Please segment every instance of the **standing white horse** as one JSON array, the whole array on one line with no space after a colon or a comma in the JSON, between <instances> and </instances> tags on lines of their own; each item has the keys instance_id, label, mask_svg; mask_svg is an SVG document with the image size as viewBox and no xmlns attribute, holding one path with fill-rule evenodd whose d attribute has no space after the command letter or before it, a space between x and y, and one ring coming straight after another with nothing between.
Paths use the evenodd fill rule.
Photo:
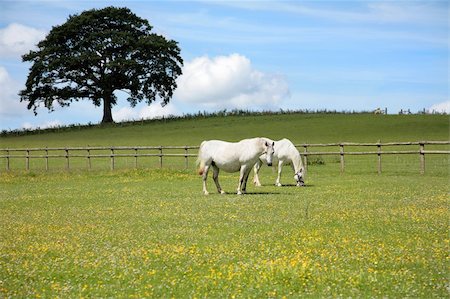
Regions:
<instances>
[{"instance_id":1,"label":"standing white horse","mask_svg":"<svg viewBox=\"0 0 450 299\"><path fill-rule=\"evenodd\" d=\"M219 193L225 193L220 186L218 179L219 169L229 172L235 172L240 171L240 176L237 190L237 194L245 193L248 177L254 164L259 160L261 155L264 155L266 163L272 165L272 158L274 151L274 142L266 138L253 138L242 140L236 143L232 143L218 140L203 141L200 146L197 163L199 163L199 174L202 175L203 183L203 191L205 195L209 194L206 188L206 182L209 169L211 166L213 170L213 178Z\"/></svg>"},{"instance_id":2,"label":"standing white horse","mask_svg":"<svg viewBox=\"0 0 450 299\"><path fill-rule=\"evenodd\" d=\"M304 169L302 159L300 154L292 142L288 139L283 139L276 142L276 146L273 157L273 163L278 163L278 174L275 185L281 186L280 179L283 165L291 165L294 172L294 178L297 182L297 186L304 186ZM257 186L261 186L258 175L259 170L264 162L265 156L261 154L260 158L254 167L254 184Z\"/></svg>"}]
</instances>

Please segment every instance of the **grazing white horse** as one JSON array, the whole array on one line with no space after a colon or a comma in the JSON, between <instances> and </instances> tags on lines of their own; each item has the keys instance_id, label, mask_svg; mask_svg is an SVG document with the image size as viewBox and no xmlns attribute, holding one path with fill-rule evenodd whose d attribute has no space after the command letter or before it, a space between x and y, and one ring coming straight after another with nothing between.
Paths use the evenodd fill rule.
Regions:
<instances>
[{"instance_id":1,"label":"grazing white horse","mask_svg":"<svg viewBox=\"0 0 450 299\"><path fill-rule=\"evenodd\" d=\"M268 166L272 164L272 158L274 151L274 142L266 138L253 138L251 139L245 139L235 143L228 142L217 140L203 141L200 146L197 163L199 163L199 175L202 175L203 185L203 191L205 195L209 194L206 188L206 182L209 169L211 166L213 170L213 178L219 193L225 193L220 186L218 179L219 169L229 172L235 172L240 171L240 176L237 190L237 194L245 193L248 177L254 164L259 160L262 154Z\"/></svg>"},{"instance_id":2,"label":"grazing white horse","mask_svg":"<svg viewBox=\"0 0 450 299\"><path fill-rule=\"evenodd\" d=\"M280 179L283 165L291 165L294 172L294 178L297 182L297 186L304 186L304 169L302 159L300 154L292 142L288 139L281 139L283 140L276 141L276 145L273 157L273 163L278 163L278 174L275 185L277 186L281 186ZM257 186L261 186L258 175L259 170L264 162L266 156L261 155L259 160L254 166L254 184Z\"/></svg>"}]
</instances>

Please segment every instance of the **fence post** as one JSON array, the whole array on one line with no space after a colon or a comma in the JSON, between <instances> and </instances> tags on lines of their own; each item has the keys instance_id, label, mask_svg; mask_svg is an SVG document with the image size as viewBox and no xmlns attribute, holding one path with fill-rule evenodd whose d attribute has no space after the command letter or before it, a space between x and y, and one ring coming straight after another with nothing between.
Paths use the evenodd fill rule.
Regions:
<instances>
[{"instance_id":1,"label":"fence post","mask_svg":"<svg viewBox=\"0 0 450 299\"><path fill-rule=\"evenodd\" d=\"M66 169L69 170L70 170L69 155L69 149L65 148L65 151L66 155L65 153L66 163Z\"/></svg>"},{"instance_id":2,"label":"fence post","mask_svg":"<svg viewBox=\"0 0 450 299\"><path fill-rule=\"evenodd\" d=\"M30 169L30 163L29 165L30 157L30 152L28 148L26 151L26 171L29 171Z\"/></svg>"},{"instance_id":3,"label":"fence post","mask_svg":"<svg viewBox=\"0 0 450 299\"><path fill-rule=\"evenodd\" d=\"M425 156L424 147L425 143L423 142L421 142L419 143L420 147L420 173L423 174L425 173Z\"/></svg>"},{"instance_id":4,"label":"fence post","mask_svg":"<svg viewBox=\"0 0 450 299\"><path fill-rule=\"evenodd\" d=\"M382 172L381 156L382 150L381 151L381 146L380 141L377 145L378 151L377 155L378 157L378 174L381 174Z\"/></svg>"},{"instance_id":5,"label":"fence post","mask_svg":"<svg viewBox=\"0 0 450 299\"><path fill-rule=\"evenodd\" d=\"M135 159L135 169L139 168L138 167L138 161L137 163L138 159L138 149L137 148L133 149L135 150L135 157L134 155Z\"/></svg>"},{"instance_id":6,"label":"fence post","mask_svg":"<svg viewBox=\"0 0 450 299\"><path fill-rule=\"evenodd\" d=\"M308 146L306 143L304 146L304 152L305 154L303 158L304 160L304 167L305 173L307 173L308 163Z\"/></svg>"},{"instance_id":7,"label":"fence post","mask_svg":"<svg viewBox=\"0 0 450 299\"><path fill-rule=\"evenodd\" d=\"M9 149L6 149L6 156L7 154L6 161L6 168L8 172L10 169L10 153Z\"/></svg>"},{"instance_id":8,"label":"fence post","mask_svg":"<svg viewBox=\"0 0 450 299\"><path fill-rule=\"evenodd\" d=\"M91 170L91 159L90 152L90 148L87 148L87 155L88 169Z\"/></svg>"},{"instance_id":9,"label":"fence post","mask_svg":"<svg viewBox=\"0 0 450 299\"><path fill-rule=\"evenodd\" d=\"M49 169L48 158L49 160L48 155L48 149L46 146L45 153L45 161L46 171L50 170Z\"/></svg>"},{"instance_id":10,"label":"fence post","mask_svg":"<svg viewBox=\"0 0 450 299\"><path fill-rule=\"evenodd\" d=\"M163 155L162 146L159 146L159 150L160 154L159 153L160 161L160 168L164 167L163 166Z\"/></svg>"},{"instance_id":11,"label":"fence post","mask_svg":"<svg viewBox=\"0 0 450 299\"><path fill-rule=\"evenodd\" d=\"M338 145L340 146L340 159L341 173L344 173L345 169L344 152L344 145L342 144Z\"/></svg>"},{"instance_id":12,"label":"fence post","mask_svg":"<svg viewBox=\"0 0 450 299\"><path fill-rule=\"evenodd\" d=\"M114 149L112 146L111 151L111 157L110 155L111 159L111 170L114 170L115 166L114 155Z\"/></svg>"},{"instance_id":13,"label":"fence post","mask_svg":"<svg viewBox=\"0 0 450 299\"><path fill-rule=\"evenodd\" d=\"M185 168L188 169L188 146L185 146Z\"/></svg>"}]
</instances>

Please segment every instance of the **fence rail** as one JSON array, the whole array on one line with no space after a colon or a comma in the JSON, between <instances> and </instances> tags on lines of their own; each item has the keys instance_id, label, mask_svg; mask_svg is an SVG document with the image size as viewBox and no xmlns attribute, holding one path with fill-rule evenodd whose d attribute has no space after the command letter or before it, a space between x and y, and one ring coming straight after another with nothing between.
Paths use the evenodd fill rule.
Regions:
<instances>
[{"instance_id":1,"label":"fence rail","mask_svg":"<svg viewBox=\"0 0 450 299\"><path fill-rule=\"evenodd\" d=\"M417 142L396 142L380 143L382 142L374 143L352 143L348 142L338 143L316 144L302 144L296 145L297 148L301 147L305 148L302 154L304 157L304 165L307 167L308 156L313 155L336 155L340 157L340 162L341 172L345 172L345 155L378 155L377 164L377 170L380 175L382 171L382 162L381 155L395 155L414 154L418 154L420 158L420 173L425 174L425 154L450 154L450 150L425 150L425 145L449 145L450 141L419 141ZM419 146L418 150L382 151L382 147L389 147L396 146ZM339 147L339 151L331 152L309 152L307 149L311 147ZM350 146L355 147L377 147L376 151L350 151L345 152L345 148Z\"/></svg>"},{"instance_id":2,"label":"fence rail","mask_svg":"<svg viewBox=\"0 0 450 299\"><path fill-rule=\"evenodd\" d=\"M129 157L134 158L134 167L137 168L138 164L138 158L143 157L159 157L159 167L163 168L163 161L164 157L171 157L184 158L185 166L187 169L189 165L189 158L196 157L199 146L116 146L112 147L75 147L31 148L4 148L0 149L0 159L6 159L6 171L11 170L11 159L25 159L25 170L30 171L30 159L44 159L45 163L45 169L49 171L49 159L65 159L65 168L69 171L71 158L85 158L87 162L87 169L92 169L92 159L101 158L109 158L111 171L116 168L116 159L119 158ZM303 156L305 168L308 164L308 157L316 155L329 155L338 156L340 161L340 168L341 172L345 172L345 156L360 155L374 155L378 156L377 163L378 174L382 172L382 155L419 155L420 173L425 173L425 156L438 154L443 155L450 155L450 150L426 150L425 146L431 145L436 146L450 145L450 141L421 141L417 142L399 142L377 143L352 143L348 142L338 143L314 144L295 144L298 149L304 148L300 152ZM418 146L418 149L410 150L388 150L382 151L383 147L394 147L396 146ZM349 147L375 147L377 150L367 151L345 151ZM337 148L337 151L310 151L311 148L323 148L325 147ZM166 152L168 151L179 151L176 153ZM191 152L195 150L195 154Z\"/></svg>"}]
</instances>

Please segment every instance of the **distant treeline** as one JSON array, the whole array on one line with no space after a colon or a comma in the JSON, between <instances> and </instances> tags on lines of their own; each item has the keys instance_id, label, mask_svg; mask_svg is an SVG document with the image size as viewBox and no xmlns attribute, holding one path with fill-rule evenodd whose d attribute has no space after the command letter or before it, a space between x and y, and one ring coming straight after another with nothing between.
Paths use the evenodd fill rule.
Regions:
<instances>
[{"instance_id":1,"label":"distant treeline","mask_svg":"<svg viewBox=\"0 0 450 299\"><path fill-rule=\"evenodd\" d=\"M120 127L158 123L172 122L174 121L220 117L233 116L252 116L275 115L304 114L372 114L379 110L365 111L345 110L341 111L324 109L314 110L305 109L295 110L287 110L281 109L277 111L257 111L237 109L229 110L225 109L216 112L198 111L198 113L178 115L171 115L149 119L133 120L117 122L112 124L103 124L97 123L79 124L61 125L44 128L26 128L11 130L2 130L0 133L0 137L30 135L32 135L44 133L80 130L87 128L100 127ZM402 111L398 114L411 114L411 112ZM420 111L416 114L429 114L424 111ZM381 114L385 114L385 110L382 110ZM432 113L436 115L441 113Z\"/></svg>"}]
</instances>

